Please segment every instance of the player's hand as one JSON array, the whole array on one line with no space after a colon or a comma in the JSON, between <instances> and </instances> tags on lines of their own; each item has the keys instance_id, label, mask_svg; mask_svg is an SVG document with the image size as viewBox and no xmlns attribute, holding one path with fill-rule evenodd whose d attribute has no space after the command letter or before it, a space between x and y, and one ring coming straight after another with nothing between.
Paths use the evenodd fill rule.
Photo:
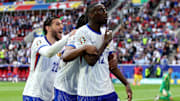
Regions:
<instances>
[{"instance_id":1,"label":"player's hand","mask_svg":"<svg viewBox=\"0 0 180 101\"><path fill-rule=\"evenodd\" d=\"M108 56L109 69L112 70L116 68L117 68L118 60L117 62L117 57L114 55L112 54Z\"/></svg>"},{"instance_id":2,"label":"player's hand","mask_svg":"<svg viewBox=\"0 0 180 101\"><path fill-rule=\"evenodd\" d=\"M130 84L126 85L126 90L128 97L128 101L131 101L132 99L132 91L130 86L128 85Z\"/></svg>"},{"instance_id":3,"label":"player's hand","mask_svg":"<svg viewBox=\"0 0 180 101\"><path fill-rule=\"evenodd\" d=\"M112 30L106 30L105 34L104 35L104 42L107 44L111 41L113 37L112 34Z\"/></svg>"},{"instance_id":4,"label":"player's hand","mask_svg":"<svg viewBox=\"0 0 180 101\"><path fill-rule=\"evenodd\" d=\"M91 45L85 45L85 52L90 55L98 55L97 48L95 46Z\"/></svg>"}]
</instances>

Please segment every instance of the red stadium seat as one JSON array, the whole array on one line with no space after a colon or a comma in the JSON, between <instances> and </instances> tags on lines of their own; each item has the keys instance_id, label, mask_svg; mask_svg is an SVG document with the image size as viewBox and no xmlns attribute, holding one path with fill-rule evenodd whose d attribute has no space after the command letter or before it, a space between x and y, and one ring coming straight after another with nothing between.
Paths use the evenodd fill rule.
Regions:
<instances>
[{"instance_id":1,"label":"red stadium seat","mask_svg":"<svg viewBox=\"0 0 180 101\"><path fill-rule=\"evenodd\" d=\"M2 78L5 82L8 78L8 74L7 76L8 70L5 69L3 71Z\"/></svg>"},{"instance_id":2,"label":"red stadium seat","mask_svg":"<svg viewBox=\"0 0 180 101\"><path fill-rule=\"evenodd\" d=\"M18 72L18 77L19 79L24 81L25 79L26 81L26 69L19 69Z\"/></svg>"},{"instance_id":3,"label":"red stadium seat","mask_svg":"<svg viewBox=\"0 0 180 101\"><path fill-rule=\"evenodd\" d=\"M3 71L3 69L0 69L0 77L2 77Z\"/></svg>"},{"instance_id":4,"label":"red stadium seat","mask_svg":"<svg viewBox=\"0 0 180 101\"><path fill-rule=\"evenodd\" d=\"M30 68L26 69L26 72L25 79L26 77L26 81L29 75L29 69Z\"/></svg>"},{"instance_id":5,"label":"red stadium seat","mask_svg":"<svg viewBox=\"0 0 180 101\"><path fill-rule=\"evenodd\" d=\"M26 69L23 69L21 72L21 74L22 80L26 80Z\"/></svg>"}]
</instances>

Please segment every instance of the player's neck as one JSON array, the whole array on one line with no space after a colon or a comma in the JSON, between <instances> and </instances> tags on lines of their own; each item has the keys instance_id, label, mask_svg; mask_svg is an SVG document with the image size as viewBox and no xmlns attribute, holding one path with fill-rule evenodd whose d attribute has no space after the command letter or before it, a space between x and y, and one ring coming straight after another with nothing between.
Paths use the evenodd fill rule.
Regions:
<instances>
[{"instance_id":1,"label":"player's neck","mask_svg":"<svg viewBox=\"0 0 180 101\"><path fill-rule=\"evenodd\" d=\"M90 28L97 32L100 32L100 29L101 25L91 22L88 23L88 24Z\"/></svg>"},{"instance_id":2,"label":"player's neck","mask_svg":"<svg viewBox=\"0 0 180 101\"><path fill-rule=\"evenodd\" d=\"M46 37L48 41L52 44L54 44L56 41L54 37L53 38L52 34L47 34Z\"/></svg>"}]
</instances>

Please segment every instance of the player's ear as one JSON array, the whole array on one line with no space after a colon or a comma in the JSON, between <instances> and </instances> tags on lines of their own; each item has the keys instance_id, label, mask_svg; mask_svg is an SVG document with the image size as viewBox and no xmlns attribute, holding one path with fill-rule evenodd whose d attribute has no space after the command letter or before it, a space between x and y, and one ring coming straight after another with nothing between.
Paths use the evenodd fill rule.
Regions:
<instances>
[{"instance_id":1,"label":"player's ear","mask_svg":"<svg viewBox=\"0 0 180 101\"><path fill-rule=\"evenodd\" d=\"M49 28L49 26L45 26L46 31L48 32Z\"/></svg>"}]
</instances>

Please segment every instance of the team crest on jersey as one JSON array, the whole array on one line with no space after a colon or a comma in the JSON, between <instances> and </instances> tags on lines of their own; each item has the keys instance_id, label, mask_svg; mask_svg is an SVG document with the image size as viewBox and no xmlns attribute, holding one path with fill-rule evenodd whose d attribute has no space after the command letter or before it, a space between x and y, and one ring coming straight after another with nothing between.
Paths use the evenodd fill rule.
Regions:
<instances>
[{"instance_id":1,"label":"team crest on jersey","mask_svg":"<svg viewBox=\"0 0 180 101\"><path fill-rule=\"evenodd\" d=\"M38 40L36 43L37 47L38 46L42 43L41 40Z\"/></svg>"},{"instance_id":2,"label":"team crest on jersey","mask_svg":"<svg viewBox=\"0 0 180 101\"><path fill-rule=\"evenodd\" d=\"M84 36L79 39L81 44L83 44L87 41L86 40Z\"/></svg>"}]
</instances>

